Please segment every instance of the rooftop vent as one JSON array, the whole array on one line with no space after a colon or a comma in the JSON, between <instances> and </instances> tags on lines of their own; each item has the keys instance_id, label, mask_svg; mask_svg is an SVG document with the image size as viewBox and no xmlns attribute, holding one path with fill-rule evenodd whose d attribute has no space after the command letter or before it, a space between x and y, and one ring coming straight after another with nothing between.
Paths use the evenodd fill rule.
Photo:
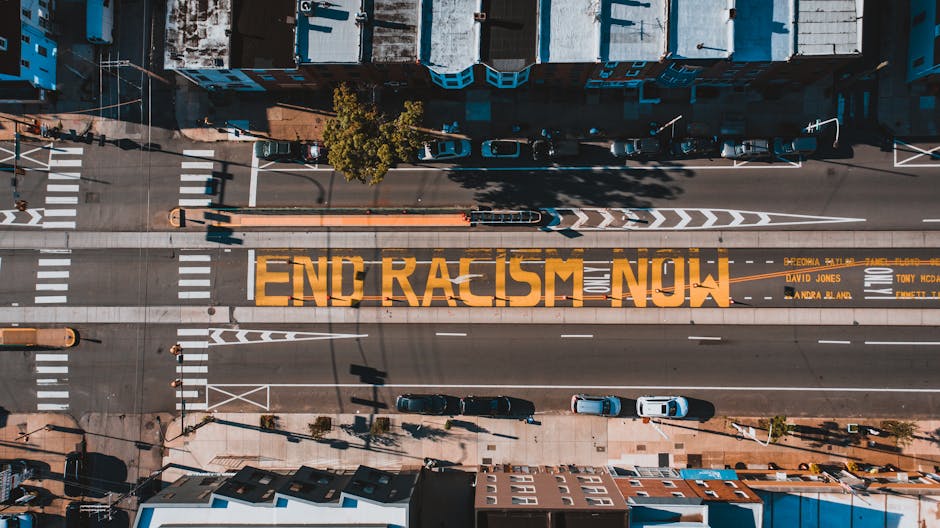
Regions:
<instances>
[{"instance_id":1,"label":"rooftop vent","mask_svg":"<svg viewBox=\"0 0 940 528\"><path fill-rule=\"evenodd\" d=\"M475 21L481 21L479 22L485 21L487 16L485 12L475 12L473 16Z\"/></svg>"}]
</instances>

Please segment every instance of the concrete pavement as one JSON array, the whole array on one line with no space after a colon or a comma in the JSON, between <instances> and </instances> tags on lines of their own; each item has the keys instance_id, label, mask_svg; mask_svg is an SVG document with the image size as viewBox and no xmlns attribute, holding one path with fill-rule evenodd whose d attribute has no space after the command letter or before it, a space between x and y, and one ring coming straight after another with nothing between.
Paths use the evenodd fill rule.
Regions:
<instances>
[{"instance_id":1,"label":"concrete pavement","mask_svg":"<svg viewBox=\"0 0 940 528\"><path fill-rule=\"evenodd\" d=\"M354 468L361 464L382 468L420 465L427 456L449 465L472 467L482 464L546 465L569 464L596 466L659 466L663 462L674 467L748 467L766 469L770 462L784 469L796 469L800 463L841 464L851 462L881 466L892 464L902 469L934 472L940 461L937 452L939 421L918 422L919 434L910 446L898 450L890 437L847 434L846 427L856 419L789 419L799 430L766 447L740 436L730 423L758 426L759 417L719 417L703 423L674 420L659 425L662 434L642 420L536 414L537 425L519 421L458 416L454 418L391 414L389 433L371 437L370 426L379 415L351 414L279 414L277 430L264 430L259 427L260 414L194 413L186 417L186 425L198 425L206 415L215 421L198 426L192 434L171 440L165 461L215 472L230 472L246 465L268 469L286 469L306 465L317 467ZM319 439L310 436L309 426L319 416L330 417L333 428ZM178 419L168 426L167 436L171 438L180 431L181 423ZM862 431L880 426L880 419L861 422ZM756 430L760 441L767 440L767 429ZM181 473L173 469L165 475L170 480Z\"/></svg>"}]
</instances>

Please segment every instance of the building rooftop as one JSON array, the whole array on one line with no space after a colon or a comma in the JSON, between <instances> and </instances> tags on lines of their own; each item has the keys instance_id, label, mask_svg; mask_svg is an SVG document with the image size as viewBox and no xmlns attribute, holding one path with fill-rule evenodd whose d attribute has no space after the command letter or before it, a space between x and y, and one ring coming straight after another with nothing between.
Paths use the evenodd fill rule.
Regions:
<instances>
[{"instance_id":1,"label":"building rooftop","mask_svg":"<svg viewBox=\"0 0 940 528\"><path fill-rule=\"evenodd\" d=\"M659 61L666 52L666 0L650 0L643 2L604 2L600 19L600 60L605 61Z\"/></svg>"},{"instance_id":2,"label":"building rooftop","mask_svg":"<svg viewBox=\"0 0 940 528\"><path fill-rule=\"evenodd\" d=\"M797 46L796 53L802 55L843 55L860 54L862 47L862 30L863 0L799 0L796 4L797 8L796 19L797 34L796 38Z\"/></svg>"},{"instance_id":3,"label":"building rooftop","mask_svg":"<svg viewBox=\"0 0 940 528\"><path fill-rule=\"evenodd\" d=\"M248 503L272 502L275 493L288 480L287 476L249 466L245 466L234 475L228 478L214 493L215 495Z\"/></svg>"},{"instance_id":4,"label":"building rooftop","mask_svg":"<svg viewBox=\"0 0 940 528\"><path fill-rule=\"evenodd\" d=\"M146 503L151 504L208 504L211 499L211 494L220 487L227 477L225 475L211 474L200 475L196 474L181 477L152 497Z\"/></svg>"},{"instance_id":5,"label":"building rooftop","mask_svg":"<svg viewBox=\"0 0 940 528\"><path fill-rule=\"evenodd\" d=\"M383 503L396 503L408 500L413 490L418 474L410 472L393 473L364 466L359 466L342 491L346 494Z\"/></svg>"},{"instance_id":6,"label":"building rooftop","mask_svg":"<svg viewBox=\"0 0 940 528\"><path fill-rule=\"evenodd\" d=\"M420 46L420 60L436 73L459 73L478 62L480 49L480 23L474 19L474 13L480 12L481 0L422 0L420 26L421 39Z\"/></svg>"},{"instance_id":7,"label":"building rooftop","mask_svg":"<svg viewBox=\"0 0 940 528\"><path fill-rule=\"evenodd\" d=\"M599 60L600 31L598 19L600 7L599 0L539 0L539 41L538 57L540 63L562 63L595 62Z\"/></svg>"},{"instance_id":8,"label":"building rooftop","mask_svg":"<svg viewBox=\"0 0 940 528\"><path fill-rule=\"evenodd\" d=\"M7 45L5 50L0 51L0 74L15 76L20 76L21 40L22 22L20 16L20 2L8 2L0 2L0 35L6 39Z\"/></svg>"},{"instance_id":9,"label":"building rooftop","mask_svg":"<svg viewBox=\"0 0 940 528\"><path fill-rule=\"evenodd\" d=\"M362 35L357 21L361 0L331 0L327 2L313 2L312 10L308 13L298 13L296 32L296 48L300 63L330 63L353 64L361 61L361 47Z\"/></svg>"},{"instance_id":10,"label":"building rooftop","mask_svg":"<svg viewBox=\"0 0 940 528\"><path fill-rule=\"evenodd\" d=\"M793 54L794 34L792 6L792 0L751 0L747 2L738 2L736 7L734 43L734 61L785 61Z\"/></svg>"},{"instance_id":11,"label":"building rooftop","mask_svg":"<svg viewBox=\"0 0 940 528\"><path fill-rule=\"evenodd\" d=\"M538 0L482 0L482 12L487 15L481 26L482 60L496 70L504 72L518 72L535 62L538 30Z\"/></svg>"},{"instance_id":12,"label":"building rooftop","mask_svg":"<svg viewBox=\"0 0 940 528\"><path fill-rule=\"evenodd\" d=\"M294 33L297 14L296 10L297 4L295 0L267 0L260 2L249 0L234 0L234 20L230 52L231 68L270 69L294 68L296 64L294 58Z\"/></svg>"},{"instance_id":13,"label":"building rooftop","mask_svg":"<svg viewBox=\"0 0 940 528\"><path fill-rule=\"evenodd\" d=\"M277 492L278 494L315 503L337 502L343 489L349 482L352 475L328 471L302 466L294 474L289 476Z\"/></svg>"},{"instance_id":14,"label":"building rooftop","mask_svg":"<svg viewBox=\"0 0 940 528\"><path fill-rule=\"evenodd\" d=\"M364 25L364 51L371 54L367 57L363 57L363 62L390 63L399 63L414 62L418 56L417 44L418 28L419 0L375 0L371 3L370 24Z\"/></svg>"},{"instance_id":15,"label":"building rooftop","mask_svg":"<svg viewBox=\"0 0 940 528\"><path fill-rule=\"evenodd\" d=\"M669 33L669 50L672 59L721 59L729 57L734 51L734 42L735 22L731 17L731 9L735 7L735 0L670 0Z\"/></svg>"},{"instance_id":16,"label":"building rooftop","mask_svg":"<svg viewBox=\"0 0 940 528\"><path fill-rule=\"evenodd\" d=\"M230 69L230 33L232 25L233 0L167 0L166 43L164 65L166 69Z\"/></svg>"}]
</instances>

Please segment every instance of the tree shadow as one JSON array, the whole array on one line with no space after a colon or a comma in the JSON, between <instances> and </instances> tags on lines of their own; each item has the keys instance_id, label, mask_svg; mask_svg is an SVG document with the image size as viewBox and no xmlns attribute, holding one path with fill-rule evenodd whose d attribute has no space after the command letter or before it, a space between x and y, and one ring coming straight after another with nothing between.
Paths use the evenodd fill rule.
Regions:
<instances>
[{"instance_id":1,"label":"tree shadow","mask_svg":"<svg viewBox=\"0 0 940 528\"><path fill-rule=\"evenodd\" d=\"M438 441L450 435L450 433L443 429L428 426L423 424L411 423L406 422L401 424L401 428L410 434L412 438L419 439L426 439L432 441Z\"/></svg>"},{"instance_id":2,"label":"tree shadow","mask_svg":"<svg viewBox=\"0 0 940 528\"><path fill-rule=\"evenodd\" d=\"M473 422L457 419L451 419L450 421L451 427L461 428L469 432L474 433L489 433L489 430Z\"/></svg>"}]
</instances>

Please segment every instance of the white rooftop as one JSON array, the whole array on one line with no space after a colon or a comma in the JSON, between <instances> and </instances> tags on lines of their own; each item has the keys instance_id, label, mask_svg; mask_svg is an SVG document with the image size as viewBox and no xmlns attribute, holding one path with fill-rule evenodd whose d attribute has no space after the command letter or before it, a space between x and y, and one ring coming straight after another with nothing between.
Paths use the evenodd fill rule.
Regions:
<instances>
[{"instance_id":1,"label":"white rooftop","mask_svg":"<svg viewBox=\"0 0 940 528\"><path fill-rule=\"evenodd\" d=\"M725 59L734 52L734 41L735 23L730 17L730 10L735 7L735 0L671 0L669 27L669 50L672 54L671 59ZM751 3L756 0L746 0Z\"/></svg>"},{"instance_id":2,"label":"white rooftop","mask_svg":"<svg viewBox=\"0 0 940 528\"><path fill-rule=\"evenodd\" d=\"M232 26L232 0L167 0L166 42L164 64L167 70L188 69L228 69L230 61L230 33ZM200 7L203 3L208 7Z\"/></svg>"},{"instance_id":3,"label":"white rooftop","mask_svg":"<svg viewBox=\"0 0 940 528\"><path fill-rule=\"evenodd\" d=\"M797 28L797 54L808 55L835 55L860 54L862 49L862 30L863 0L797 0L796 24Z\"/></svg>"},{"instance_id":4,"label":"white rooftop","mask_svg":"<svg viewBox=\"0 0 940 528\"><path fill-rule=\"evenodd\" d=\"M361 56L361 29L356 23L356 16L359 12L361 0L331 0L327 2L315 2L311 17L298 13L296 33L297 49L301 63L359 63Z\"/></svg>"},{"instance_id":5,"label":"white rooftop","mask_svg":"<svg viewBox=\"0 0 940 528\"><path fill-rule=\"evenodd\" d=\"M185 526L189 528L251 526L309 526L313 524L320 526L350 527L365 526L372 527L390 525L408 527L408 503L383 505L352 496L352 503L343 506L346 494L342 494L338 503L315 504L288 499L283 506L274 507L270 504L249 505L233 500L224 501L226 504L207 504L193 505L175 504L151 506L142 504L133 528L159 528L163 526Z\"/></svg>"},{"instance_id":6,"label":"white rooftop","mask_svg":"<svg viewBox=\"0 0 940 528\"><path fill-rule=\"evenodd\" d=\"M437 73L458 73L479 62L480 46L480 23L474 20L474 13L481 12L481 0L422 0L421 13L421 43L420 56L423 63Z\"/></svg>"},{"instance_id":7,"label":"white rooftop","mask_svg":"<svg viewBox=\"0 0 940 528\"><path fill-rule=\"evenodd\" d=\"M604 2L601 20L601 35L600 56L602 61L659 61L666 52L666 0L648 0L643 2Z\"/></svg>"},{"instance_id":8,"label":"white rooftop","mask_svg":"<svg viewBox=\"0 0 940 528\"><path fill-rule=\"evenodd\" d=\"M538 62L547 63L562 63L595 62L599 61L600 31L599 16L601 7L599 0L540 0L539 7L540 12Z\"/></svg>"},{"instance_id":9,"label":"white rooftop","mask_svg":"<svg viewBox=\"0 0 940 528\"><path fill-rule=\"evenodd\" d=\"M785 61L793 55L794 36L792 0L751 0L746 2L738 2L736 7L734 43L734 61Z\"/></svg>"}]
</instances>

